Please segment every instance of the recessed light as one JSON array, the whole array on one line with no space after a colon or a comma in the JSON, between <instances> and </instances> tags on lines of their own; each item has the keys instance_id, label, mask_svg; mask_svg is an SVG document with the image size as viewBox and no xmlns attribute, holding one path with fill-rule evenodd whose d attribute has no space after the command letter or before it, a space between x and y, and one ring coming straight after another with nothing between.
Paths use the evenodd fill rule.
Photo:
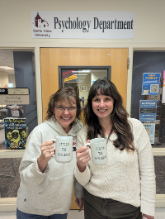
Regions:
<instances>
[{"instance_id":1,"label":"recessed light","mask_svg":"<svg viewBox=\"0 0 165 219\"><path fill-rule=\"evenodd\" d=\"M90 72L92 70L82 70L82 72Z\"/></svg>"},{"instance_id":2,"label":"recessed light","mask_svg":"<svg viewBox=\"0 0 165 219\"><path fill-rule=\"evenodd\" d=\"M15 69L7 66L0 66L1 69L9 70L13 70Z\"/></svg>"},{"instance_id":3,"label":"recessed light","mask_svg":"<svg viewBox=\"0 0 165 219\"><path fill-rule=\"evenodd\" d=\"M72 73L88 73L92 70L81 70L79 71L72 71Z\"/></svg>"},{"instance_id":4,"label":"recessed light","mask_svg":"<svg viewBox=\"0 0 165 219\"><path fill-rule=\"evenodd\" d=\"M78 74L78 76L81 76L86 75L88 74ZM77 76L77 74L74 75Z\"/></svg>"}]
</instances>

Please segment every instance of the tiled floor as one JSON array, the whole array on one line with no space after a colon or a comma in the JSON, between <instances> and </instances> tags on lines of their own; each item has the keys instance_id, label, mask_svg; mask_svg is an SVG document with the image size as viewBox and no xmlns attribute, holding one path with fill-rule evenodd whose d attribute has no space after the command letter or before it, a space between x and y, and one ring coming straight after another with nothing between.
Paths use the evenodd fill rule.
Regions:
<instances>
[{"instance_id":1,"label":"tiled floor","mask_svg":"<svg viewBox=\"0 0 165 219\"><path fill-rule=\"evenodd\" d=\"M79 213L78 210L70 210L68 215L68 219L84 219L83 212L83 211ZM0 212L0 219L16 219L16 217L15 212L10 212L6 213L4 212ZM165 208L156 208L156 212L155 219L165 219Z\"/></svg>"}]
</instances>

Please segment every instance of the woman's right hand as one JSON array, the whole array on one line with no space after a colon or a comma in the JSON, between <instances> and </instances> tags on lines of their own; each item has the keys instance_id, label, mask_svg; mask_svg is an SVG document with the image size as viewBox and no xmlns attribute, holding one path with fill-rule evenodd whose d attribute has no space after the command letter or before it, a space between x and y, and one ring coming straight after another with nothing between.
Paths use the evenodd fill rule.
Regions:
<instances>
[{"instance_id":1,"label":"woman's right hand","mask_svg":"<svg viewBox=\"0 0 165 219\"><path fill-rule=\"evenodd\" d=\"M39 156L37 160L38 164L39 168L40 168L41 172L45 172L44 171L47 165L49 160L51 159L52 155L54 155L54 151L55 151L53 144L53 141L49 140L50 141L47 141L41 144L41 153L40 158Z\"/></svg>"},{"instance_id":2,"label":"woman's right hand","mask_svg":"<svg viewBox=\"0 0 165 219\"><path fill-rule=\"evenodd\" d=\"M54 141L50 140L48 141L47 141L41 144L41 155L40 155L43 160L48 161L51 159L52 155L54 155L54 151L55 151L54 147L53 142Z\"/></svg>"},{"instance_id":3,"label":"woman's right hand","mask_svg":"<svg viewBox=\"0 0 165 219\"><path fill-rule=\"evenodd\" d=\"M86 168L86 165L91 158L89 153L88 146L83 146L79 148L78 148L76 152L77 156L77 165L80 172L84 172ZM89 140L88 139L87 143L91 142Z\"/></svg>"}]
</instances>

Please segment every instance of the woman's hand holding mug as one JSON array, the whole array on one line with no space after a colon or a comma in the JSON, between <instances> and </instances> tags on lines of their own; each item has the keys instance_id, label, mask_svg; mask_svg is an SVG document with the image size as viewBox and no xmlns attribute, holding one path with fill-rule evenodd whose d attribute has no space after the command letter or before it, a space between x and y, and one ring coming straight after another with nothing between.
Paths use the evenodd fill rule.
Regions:
<instances>
[{"instance_id":1,"label":"woman's hand holding mug","mask_svg":"<svg viewBox=\"0 0 165 219\"><path fill-rule=\"evenodd\" d=\"M54 147L53 142L54 141L51 140L47 141L41 144L41 153L40 158L39 156L37 160L39 168L42 171L40 172L44 172L45 169L49 160L51 159L52 155L54 155L54 151L55 151Z\"/></svg>"},{"instance_id":2,"label":"woman's hand holding mug","mask_svg":"<svg viewBox=\"0 0 165 219\"><path fill-rule=\"evenodd\" d=\"M77 165L79 169L80 172L84 172L86 168L86 165L91 158L89 153L88 146L83 146L79 148L79 150L78 148L76 152L77 156ZM88 139L87 143L91 142L89 140Z\"/></svg>"},{"instance_id":3,"label":"woman's hand holding mug","mask_svg":"<svg viewBox=\"0 0 165 219\"><path fill-rule=\"evenodd\" d=\"M41 158L46 161L48 162L54 154L55 149L54 148L53 141L51 140L49 140L41 144Z\"/></svg>"}]
</instances>

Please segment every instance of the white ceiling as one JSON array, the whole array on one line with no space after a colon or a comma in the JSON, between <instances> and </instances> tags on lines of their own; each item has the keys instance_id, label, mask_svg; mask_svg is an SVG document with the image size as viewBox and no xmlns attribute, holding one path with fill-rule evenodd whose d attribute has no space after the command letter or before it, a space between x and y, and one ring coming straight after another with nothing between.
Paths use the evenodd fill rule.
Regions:
<instances>
[{"instance_id":1,"label":"white ceiling","mask_svg":"<svg viewBox=\"0 0 165 219\"><path fill-rule=\"evenodd\" d=\"M9 70L1 69L0 67L0 70L6 72L10 73L14 73L14 67L13 56L13 52L12 50L8 50L4 49L6 50L0 50L0 66L7 66L13 68L13 70Z\"/></svg>"},{"instance_id":2,"label":"white ceiling","mask_svg":"<svg viewBox=\"0 0 165 219\"><path fill-rule=\"evenodd\" d=\"M7 70L0 68L1 71L6 72L10 74L14 73L14 64L13 55L13 51L30 51L34 52L34 51L30 49L26 50L26 49L21 50L15 49L14 50L8 49L0 49L0 66L7 66L11 68L13 68L13 70Z\"/></svg>"}]
</instances>

